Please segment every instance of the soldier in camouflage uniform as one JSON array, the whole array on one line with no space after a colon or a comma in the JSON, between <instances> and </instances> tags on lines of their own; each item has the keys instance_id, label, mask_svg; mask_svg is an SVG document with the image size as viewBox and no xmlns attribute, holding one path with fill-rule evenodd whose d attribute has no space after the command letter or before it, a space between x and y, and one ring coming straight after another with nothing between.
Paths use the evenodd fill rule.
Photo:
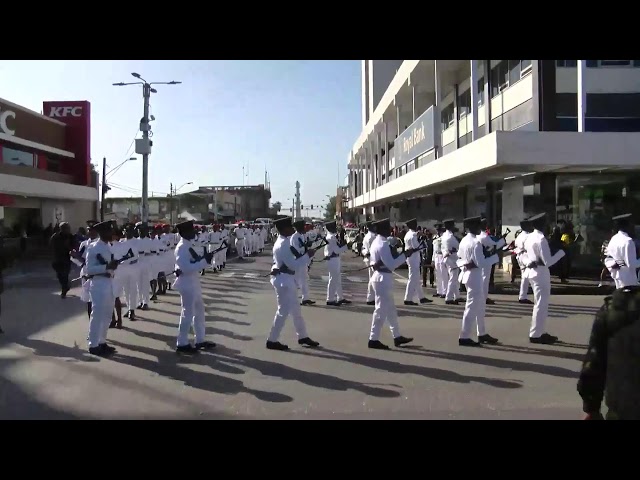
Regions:
<instances>
[{"instance_id":1,"label":"soldier in camouflage uniform","mask_svg":"<svg viewBox=\"0 0 640 480\"><path fill-rule=\"evenodd\" d=\"M630 286L616 290L612 296L605 298L605 303L596 315L589 342L589 347L583 365L578 384L578 391L583 400L583 409L586 414L586 419L593 420L602 419L601 404L604 397L608 410L606 420L640 420L640 286Z\"/></svg>"}]
</instances>

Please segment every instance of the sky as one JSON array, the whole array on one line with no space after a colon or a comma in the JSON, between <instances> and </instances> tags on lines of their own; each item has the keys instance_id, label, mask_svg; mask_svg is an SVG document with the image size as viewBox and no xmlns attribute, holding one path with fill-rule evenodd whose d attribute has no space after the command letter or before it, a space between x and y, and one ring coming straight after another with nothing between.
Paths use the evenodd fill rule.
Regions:
<instances>
[{"instance_id":1,"label":"sky","mask_svg":"<svg viewBox=\"0 0 640 480\"><path fill-rule=\"evenodd\" d=\"M133 139L140 138L139 123L143 113L142 86L115 87L112 83L137 81L130 72L137 72L149 82L182 81L181 85L158 85L151 99L153 149L149 163L149 191L155 195L167 195L171 183L178 186L192 182L181 189L181 193L209 185L242 185L244 165L245 185L263 184L266 167L271 181L272 202L279 201L286 207L291 207L297 179L301 184L301 202L304 206L324 203L327 195L335 195L337 185L344 182L348 154L361 130L361 73L359 60L308 60L124 61L3 61L0 65L0 97L39 112L43 101L88 100L91 104L91 140L92 162L101 168L102 157L107 157L108 172L134 154ZM140 196L142 180L142 158L128 162L107 178L112 189L108 196Z\"/></svg>"}]
</instances>

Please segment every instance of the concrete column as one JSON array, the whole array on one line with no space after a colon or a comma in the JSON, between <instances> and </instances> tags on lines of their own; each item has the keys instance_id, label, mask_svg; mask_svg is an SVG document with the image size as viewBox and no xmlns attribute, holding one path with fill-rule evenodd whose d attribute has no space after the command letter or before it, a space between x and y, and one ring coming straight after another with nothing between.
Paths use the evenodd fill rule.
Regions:
<instances>
[{"instance_id":1,"label":"concrete column","mask_svg":"<svg viewBox=\"0 0 640 480\"><path fill-rule=\"evenodd\" d=\"M382 184L389 182L388 175L390 159L390 155L388 145L388 123L384 121L383 143L383 147L385 151L384 164L384 170L385 180Z\"/></svg>"},{"instance_id":2,"label":"concrete column","mask_svg":"<svg viewBox=\"0 0 640 480\"><path fill-rule=\"evenodd\" d=\"M438 158L442 156L442 127L441 118L442 96L442 84L438 67L438 61L434 59L434 83L435 87L434 110L434 141L435 149L434 147L435 158Z\"/></svg>"},{"instance_id":3,"label":"concrete column","mask_svg":"<svg viewBox=\"0 0 640 480\"><path fill-rule=\"evenodd\" d=\"M412 85L412 124L416 119L417 118L416 111L416 90L415 85Z\"/></svg>"},{"instance_id":4,"label":"concrete column","mask_svg":"<svg viewBox=\"0 0 640 480\"><path fill-rule=\"evenodd\" d=\"M453 101L454 109L454 120L455 142L456 150L460 148L460 139L459 116L459 104L458 100L459 96L459 84L456 83L454 86L454 97Z\"/></svg>"},{"instance_id":5,"label":"concrete column","mask_svg":"<svg viewBox=\"0 0 640 480\"><path fill-rule=\"evenodd\" d=\"M587 98L585 80L587 68L586 67L586 60L577 60L577 106L578 132L585 132L585 117L587 109Z\"/></svg>"},{"instance_id":6,"label":"concrete column","mask_svg":"<svg viewBox=\"0 0 640 480\"><path fill-rule=\"evenodd\" d=\"M396 101L396 116L397 130L396 135L399 136L401 132L401 119L400 117L401 113L399 104Z\"/></svg>"},{"instance_id":7,"label":"concrete column","mask_svg":"<svg viewBox=\"0 0 640 480\"><path fill-rule=\"evenodd\" d=\"M378 159L376 165L376 174L377 178L376 183L376 187L381 185L382 177L382 168L383 161L381 153L381 135L379 131L376 135L376 147L377 155Z\"/></svg>"},{"instance_id":8,"label":"concrete column","mask_svg":"<svg viewBox=\"0 0 640 480\"><path fill-rule=\"evenodd\" d=\"M484 68L485 72L484 77L484 95L485 117L485 135L489 135L492 131L491 126L492 115L491 108L491 91L492 87L491 80L491 60L484 60Z\"/></svg>"},{"instance_id":9,"label":"concrete column","mask_svg":"<svg viewBox=\"0 0 640 480\"><path fill-rule=\"evenodd\" d=\"M478 73L478 60L470 60L470 84L471 109L472 131L472 141L475 141L478 137L478 97L477 93Z\"/></svg>"}]
</instances>

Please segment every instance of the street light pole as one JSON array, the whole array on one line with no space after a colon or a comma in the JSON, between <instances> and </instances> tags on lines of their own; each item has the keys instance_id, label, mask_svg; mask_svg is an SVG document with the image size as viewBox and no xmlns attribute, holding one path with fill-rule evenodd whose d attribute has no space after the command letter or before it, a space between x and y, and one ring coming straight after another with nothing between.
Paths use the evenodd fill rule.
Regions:
<instances>
[{"instance_id":1,"label":"street light pole","mask_svg":"<svg viewBox=\"0 0 640 480\"><path fill-rule=\"evenodd\" d=\"M103 222L104 220L104 205L106 192L107 188L106 183L106 157L103 157L102 180L101 192L100 213L100 221Z\"/></svg>"},{"instance_id":2,"label":"street light pole","mask_svg":"<svg viewBox=\"0 0 640 480\"><path fill-rule=\"evenodd\" d=\"M154 118L149 119L149 111L150 95L158 91L151 87L158 84L171 85L181 84L182 82L175 81L165 82L148 82L137 73L133 72L131 75L140 80L139 82L131 82L127 83L121 82L112 84L115 86L143 85L143 98L144 102L143 117L140 123L140 131L142 131L142 140L139 144L137 139L135 153L143 155L142 203L142 222L145 227L148 227L149 213L148 205L149 201L148 196L148 162L152 144L149 139L150 123Z\"/></svg>"}]
</instances>

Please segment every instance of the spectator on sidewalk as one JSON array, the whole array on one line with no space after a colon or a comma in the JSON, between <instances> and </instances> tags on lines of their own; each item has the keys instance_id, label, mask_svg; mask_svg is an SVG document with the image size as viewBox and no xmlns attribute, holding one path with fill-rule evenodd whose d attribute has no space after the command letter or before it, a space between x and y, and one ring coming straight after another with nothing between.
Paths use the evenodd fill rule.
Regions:
<instances>
[{"instance_id":1,"label":"spectator on sidewalk","mask_svg":"<svg viewBox=\"0 0 640 480\"><path fill-rule=\"evenodd\" d=\"M54 233L50 240L50 244L53 251L53 261L52 266L57 276L61 289L61 298L66 298L66 294L70 290L69 279L69 275L71 268L71 264L70 253L73 248L73 236L69 225L66 221L60 224L60 228L58 232Z\"/></svg>"}]
</instances>

